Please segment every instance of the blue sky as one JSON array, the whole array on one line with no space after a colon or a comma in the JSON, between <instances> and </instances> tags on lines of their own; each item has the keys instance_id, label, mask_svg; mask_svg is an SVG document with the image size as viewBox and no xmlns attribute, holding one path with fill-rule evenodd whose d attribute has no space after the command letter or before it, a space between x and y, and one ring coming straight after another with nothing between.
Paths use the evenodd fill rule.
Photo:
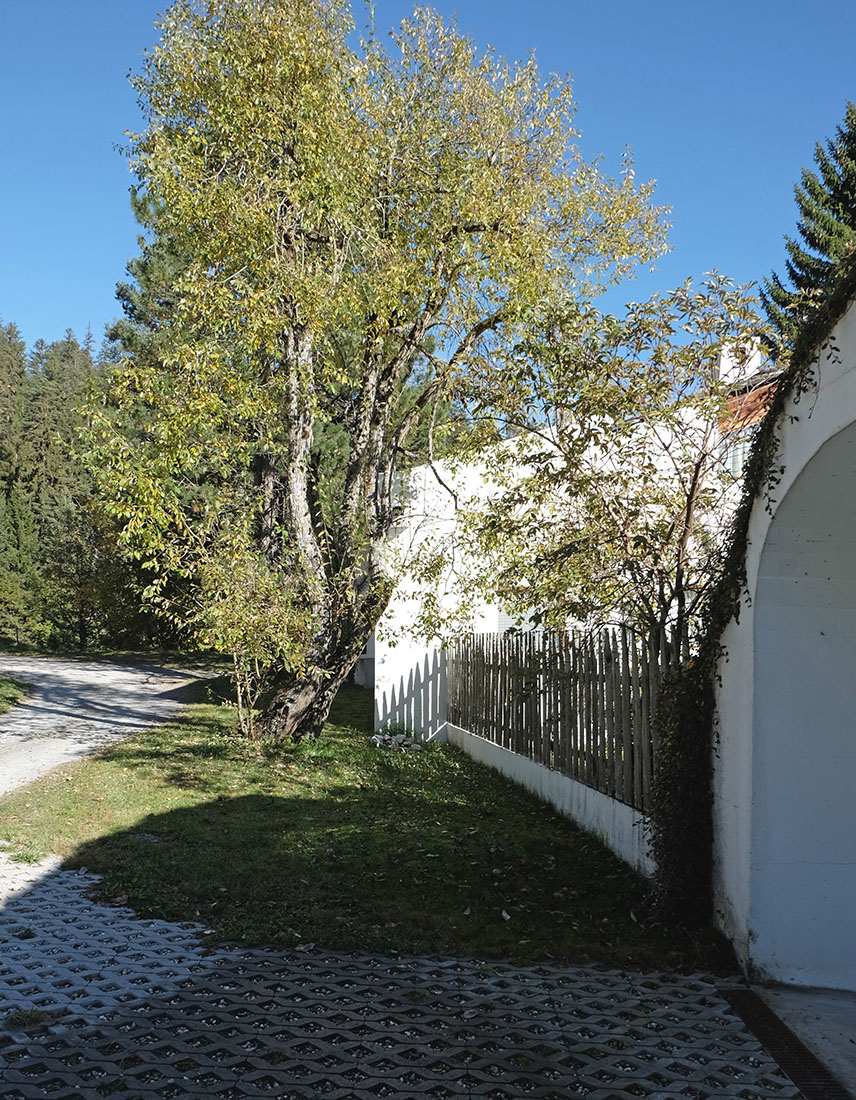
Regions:
<instances>
[{"instance_id":1,"label":"blue sky","mask_svg":"<svg viewBox=\"0 0 856 1100\"><path fill-rule=\"evenodd\" d=\"M591 2L587 0L442 0L433 6L457 20L476 42L515 60L534 50L543 72L573 73L582 150L587 158L603 157L608 170L617 171L624 146L633 148L639 178L656 178L658 200L671 206L673 252L621 294L622 299L639 298L716 267L740 282L755 281L783 265L783 237L795 231L793 185L802 166L810 164L815 141L829 137L843 116L846 99L856 99L856 5L845 0L718 0L712 3L670 0ZM134 97L125 77L155 38L153 20L165 4L139 0L0 0L4 45L0 85L0 318L17 323L29 345L37 338L58 339L69 326L81 336L90 325L98 344L105 324L118 312L113 291L136 247L137 230L128 208L129 171L116 147L139 120ZM413 9L403 0L375 0L378 26L392 26Z\"/></svg>"}]
</instances>

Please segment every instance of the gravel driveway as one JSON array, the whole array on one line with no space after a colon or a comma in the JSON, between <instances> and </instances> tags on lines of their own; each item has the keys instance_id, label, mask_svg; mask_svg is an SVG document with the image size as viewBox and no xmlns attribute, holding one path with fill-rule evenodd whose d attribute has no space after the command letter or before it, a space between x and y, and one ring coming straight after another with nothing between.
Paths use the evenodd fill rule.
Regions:
<instances>
[{"instance_id":1,"label":"gravel driveway","mask_svg":"<svg viewBox=\"0 0 856 1100\"><path fill-rule=\"evenodd\" d=\"M191 677L184 671L148 665L121 665L106 661L0 655L0 674L11 675L32 685L35 692L22 704L0 716L0 795L27 783L56 767L169 718L182 705L183 691Z\"/></svg>"}]
</instances>

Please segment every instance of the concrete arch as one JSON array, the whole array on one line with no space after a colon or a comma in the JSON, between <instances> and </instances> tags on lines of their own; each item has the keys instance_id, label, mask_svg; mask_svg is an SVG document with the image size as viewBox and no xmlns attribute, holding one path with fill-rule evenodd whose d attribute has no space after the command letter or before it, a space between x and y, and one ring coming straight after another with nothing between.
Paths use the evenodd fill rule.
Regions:
<instances>
[{"instance_id":1,"label":"concrete arch","mask_svg":"<svg viewBox=\"0 0 856 1100\"><path fill-rule=\"evenodd\" d=\"M722 635L723 657L718 668L716 745L714 759L714 900L717 923L731 940L744 967L781 982L856 990L856 721L856 313L856 303L851 303L819 353L811 392L790 399L779 421L779 451L773 467L781 477L771 496L759 495L750 518L746 559L747 598Z\"/></svg>"},{"instance_id":2,"label":"concrete arch","mask_svg":"<svg viewBox=\"0 0 856 1100\"><path fill-rule=\"evenodd\" d=\"M772 516L760 556L754 599L754 673L751 848L750 953L753 967L770 977L799 984L856 989L856 621L856 426L854 422L823 443L803 468Z\"/></svg>"}]
</instances>

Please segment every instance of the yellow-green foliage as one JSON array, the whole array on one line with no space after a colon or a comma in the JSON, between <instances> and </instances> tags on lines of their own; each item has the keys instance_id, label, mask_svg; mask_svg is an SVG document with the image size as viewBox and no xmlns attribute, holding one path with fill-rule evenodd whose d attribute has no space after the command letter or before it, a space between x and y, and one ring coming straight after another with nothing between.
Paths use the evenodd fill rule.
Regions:
<instances>
[{"instance_id":1,"label":"yellow-green foliage","mask_svg":"<svg viewBox=\"0 0 856 1100\"><path fill-rule=\"evenodd\" d=\"M130 158L155 235L181 263L163 298L176 304L158 341L159 358L140 356L120 366L109 397L93 416L90 444L112 509L124 523L125 538L154 570L154 588L168 600L168 577L214 576L225 525L254 533L257 564L272 569L274 583L295 575L324 635L332 638L337 615L370 626L386 597L375 549L393 521L392 473L413 415L448 391L454 377L481 362L511 360L532 319L549 302L589 293L663 250L663 228L648 185L636 185L630 165L617 183L583 160L576 146L570 83L557 77L542 81L532 60L512 66L466 38L429 9L418 9L385 46L372 32L358 46L349 10L341 0L177 0L161 19L161 37L133 82L144 110L145 129L130 136ZM345 428L339 500L331 504L309 459L314 430L323 421ZM415 359L424 365L418 410L413 408L411 378ZM252 615L233 619L252 638Z\"/></svg>"},{"instance_id":2,"label":"yellow-green foliage","mask_svg":"<svg viewBox=\"0 0 856 1100\"><path fill-rule=\"evenodd\" d=\"M603 316L592 305L566 304L543 314L539 325L532 325L515 363L471 373L466 382L467 395L483 416L507 424L513 436L473 455L486 471L487 485L470 501L459 501L457 539L468 551L457 556L455 581L462 603L499 602L524 621L533 613L560 629L569 621L629 622L654 637L669 629L677 640L696 624L718 576L727 521L739 494L737 481L724 462L728 431L739 427L727 407L734 380L718 372L720 356L727 352L748 376L750 355L760 344L763 327L751 290L713 273L697 286L690 281L643 303L629 304L625 317ZM419 565L424 584L441 588L451 581L427 539ZM422 616L427 632L440 632L436 606L425 603Z\"/></svg>"}]
</instances>

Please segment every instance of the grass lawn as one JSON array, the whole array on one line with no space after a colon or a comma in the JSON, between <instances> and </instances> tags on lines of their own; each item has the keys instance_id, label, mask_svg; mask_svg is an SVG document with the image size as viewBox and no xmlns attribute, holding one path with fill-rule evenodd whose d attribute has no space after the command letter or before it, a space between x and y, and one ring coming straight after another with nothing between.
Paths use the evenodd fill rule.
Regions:
<instances>
[{"instance_id":1,"label":"grass lawn","mask_svg":"<svg viewBox=\"0 0 856 1100\"><path fill-rule=\"evenodd\" d=\"M322 738L269 752L234 735L234 710L209 703L193 704L173 723L114 746L80 763L66 766L0 801L0 835L19 858L38 859L49 851L104 875L100 896L133 906L140 915L200 921L223 939L290 945L313 942L328 947L534 960L599 961L641 967L728 970L733 966L729 947L712 931L695 937L645 922L645 882L593 839L527 793L447 746L404 754L379 751L368 745L371 697L359 688L341 693Z\"/></svg>"},{"instance_id":2,"label":"grass lawn","mask_svg":"<svg viewBox=\"0 0 856 1100\"><path fill-rule=\"evenodd\" d=\"M29 685L12 677L0 676L0 713L6 712L30 695L31 689Z\"/></svg>"}]
</instances>

